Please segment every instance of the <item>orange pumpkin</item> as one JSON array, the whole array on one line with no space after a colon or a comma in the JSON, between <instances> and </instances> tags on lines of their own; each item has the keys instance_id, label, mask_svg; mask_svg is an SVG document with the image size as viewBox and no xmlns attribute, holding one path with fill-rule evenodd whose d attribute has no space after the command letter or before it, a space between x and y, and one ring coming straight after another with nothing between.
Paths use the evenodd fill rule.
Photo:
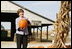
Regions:
<instances>
[{"instance_id":1,"label":"orange pumpkin","mask_svg":"<svg viewBox=\"0 0 72 49\"><path fill-rule=\"evenodd\" d=\"M36 48L44 48L44 46L39 46Z\"/></svg>"},{"instance_id":2,"label":"orange pumpkin","mask_svg":"<svg viewBox=\"0 0 72 49\"><path fill-rule=\"evenodd\" d=\"M50 45L46 48L57 48L52 45Z\"/></svg>"},{"instance_id":3,"label":"orange pumpkin","mask_svg":"<svg viewBox=\"0 0 72 49\"><path fill-rule=\"evenodd\" d=\"M44 46L36 46L34 47L28 47L31 48L44 48Z\"/></svg>"},{"instance_id":4,"label":"orange pumpkin","mask_svg":"<svg viewBox=\"0 0 72 49\"><path fill-rule=\"evenodd\" d=\"M19 26L19 28L26 28L28 25L28 23L26 19L21 19L18 24Z\"/></svg>"}]
</instances>

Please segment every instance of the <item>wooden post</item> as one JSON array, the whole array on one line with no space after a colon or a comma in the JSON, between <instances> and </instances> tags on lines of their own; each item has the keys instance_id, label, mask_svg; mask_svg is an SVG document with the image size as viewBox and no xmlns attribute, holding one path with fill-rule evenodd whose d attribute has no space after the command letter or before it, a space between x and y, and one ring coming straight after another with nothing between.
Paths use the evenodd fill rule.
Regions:
<instances>
[{"instance_id":1,"label":"wooden post","mask_svg":"<svg viewBox=\"0 0 72 49\"><path fill-rule=\"evenodd\" d=\"M41 28L40 40L42 43L42 25Z\"/></svg>"},{"instance_id":2,"label":"wooden post","mask_svg":"<svg viewBox=\"0 0 72 49\"><path fill-rule=\"evenodd\" d=\"M37 38L38 36L38 26L37 28Z\"/></svg>"},{"instance_id":3,"label":"wooden post","mask_svg":"<svg viewBox=\"0 0 72 49\"><path fill-rule=\"evenodd\" d=\"M35 36L35 28L33 28L33 35L34 39L36 39Z\"/></svg>"},{"instance_id":4,"label":"wooden post","mask_svg":"<svg viewBox=\"0 0 72 49\"><path fill-rule=\"evenodd\" d=\"M48 39L48 25L47 27L47 41Z\"/></svg>"}]
</instances>

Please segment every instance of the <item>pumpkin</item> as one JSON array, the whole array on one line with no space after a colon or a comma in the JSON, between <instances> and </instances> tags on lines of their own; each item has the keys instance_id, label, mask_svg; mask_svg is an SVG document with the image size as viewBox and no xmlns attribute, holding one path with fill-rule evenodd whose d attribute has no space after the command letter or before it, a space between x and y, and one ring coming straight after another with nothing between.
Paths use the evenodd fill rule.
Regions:
<instances>
[{"instance_id":1,"label":"pumpkin","mask_svg":"<svg viewBox=\"0 0 72 49\"><path fill-rule=\"evenodd\" d=\"M44 46L36 46L34 47L28 47L31 48L44 48Z\"/></svg>"},{"instance_id":2,"label":"pumpkin","mask_svg":"<svg viewBox=\"0 0 72 49\"><path fill-rule=\"evenodd\" d=\"M19 20L18 24L19 28L26 28L28 25L28 23L26 19L23 19Z\"/></svg>"},{"instance_id":3,"label":"pumpkin","mask_svg":"<svg viewBox=\"0 0 72 49\"><path fill-rule=\"evenodd\" d=\"M50 45L46 48L57 48L55 46L51 45Z\"/></svg>"},{"instance_id":4,"label":"pumpkin","mask_svg":"<svg viewBox=\"0 0 72 49\"><path fill-rule=\"evenodd\" d=\"M39 46L36 48L44 48L44 46Z\"/></svg>"}]
</instances>

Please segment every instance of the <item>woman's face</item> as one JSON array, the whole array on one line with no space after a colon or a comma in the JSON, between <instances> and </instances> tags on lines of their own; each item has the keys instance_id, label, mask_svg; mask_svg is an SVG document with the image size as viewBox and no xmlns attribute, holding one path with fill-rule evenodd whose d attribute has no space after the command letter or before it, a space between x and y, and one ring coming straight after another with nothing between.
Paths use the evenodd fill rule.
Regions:
<instances>
[{"instance_id":1,"label":"woman's face","mask_svg":"<svg viewBox=\"0 0 72 49\"><path fill-rule=\"evenodd\" d=\"M24 12L20 12L19 15L20 17L24 17Z\"/></svg>"}]
</instances>

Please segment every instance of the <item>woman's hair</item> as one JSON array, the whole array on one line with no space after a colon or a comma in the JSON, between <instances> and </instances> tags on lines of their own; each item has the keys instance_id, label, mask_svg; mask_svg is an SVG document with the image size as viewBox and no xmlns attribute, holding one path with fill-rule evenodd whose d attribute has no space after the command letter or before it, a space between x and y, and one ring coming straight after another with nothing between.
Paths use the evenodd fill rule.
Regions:
<instances>
[{"instance_id":1,"label":"woman's hair","mask_svg":"<svg viewBox=\"0 0 72 49\"><path fill-rule=\"evenodd\" d=\"M17 14L19 15L20 12L24 12L24 10L22 9L18 9Z\"/></svg>"}]
</instances>

